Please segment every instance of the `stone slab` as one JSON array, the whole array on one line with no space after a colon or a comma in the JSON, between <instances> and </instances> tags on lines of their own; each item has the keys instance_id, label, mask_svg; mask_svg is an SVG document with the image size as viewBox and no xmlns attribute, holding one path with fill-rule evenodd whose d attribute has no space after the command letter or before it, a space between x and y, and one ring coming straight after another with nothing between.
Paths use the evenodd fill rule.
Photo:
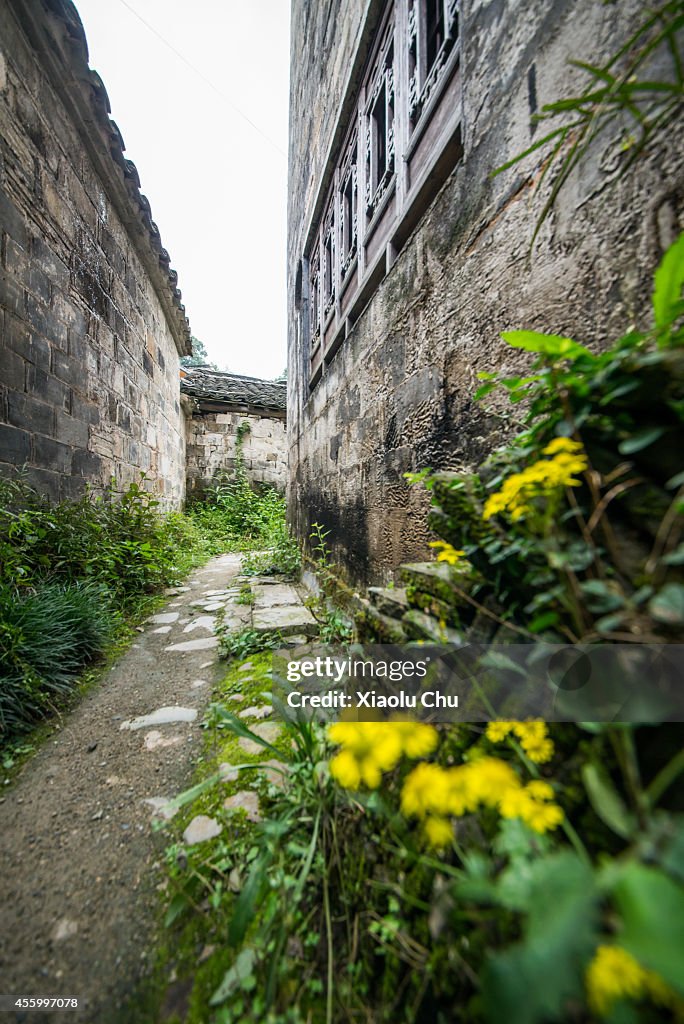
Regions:
<instances>
[{"instance_id":1,"label":"stone slab","mask_svg":"<svg viewBox=\"0 0 684 1024\"><path fill-rule=\"evenodd\" d=\"M215 637L208 637L195 639L171 645L165 648L165 652L174 652L181 653L209 649L217 647L219 640Z\"/></svg>"},{"instance_id":2,"label":"stone slab","mask_svg":"<svg viewBox=\"0 0 684 1024\"><path fill-rule=\"evenodd\" d=\"M285 584L275 584L268 586L259 585L252 588L255 609L270 608L278 606L293 605L300 605L301 601L299 595L292 585Z\"/></svg>"},{"instance_id":3,"label":"stone slab","mask_svg":"<svg viewBox=\"0 0 684 1024\"><path fill-rule=\"evenodd\" d=\"M167 706L159 709L147 715L140 716L132 720L122 722L119 729L133 731L149 727L181 722L193 722L197 717L197 710L178 706Z\"/></svg>"},{"instance_id":4,"label":"stone slab","mask_svg":"<svg viewBox=\"0 0 684 1024\"><path fill-rule=\"evenodd\" d=\"M253 612L253 628L258 631L278 631L284 636L295 634L303 634L309 636L317 636L320 628L309 610L302 605L298 604L257 609Z\"/></svg>"}]
</instances>

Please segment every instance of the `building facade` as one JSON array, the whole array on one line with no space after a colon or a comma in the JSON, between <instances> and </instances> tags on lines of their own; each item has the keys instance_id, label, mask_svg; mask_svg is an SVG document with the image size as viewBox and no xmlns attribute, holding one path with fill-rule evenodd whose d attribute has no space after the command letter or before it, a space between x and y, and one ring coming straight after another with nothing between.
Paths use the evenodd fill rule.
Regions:
<instances>
[{"instance_id":1,"label":"building facade","mask_svg":"<svg viewBox=\"0 0 684 1024\"><path fill-rule=\"evenodd\" d=\"M423 468L462 468L476 465L506 434L501 418L473 400L479 373L524 365L499 337L505 329L528 328L569 336L598 347L648 316L648 288L656 262L683 224L684 193L676 131L665 133L622 175L623 126L600 137L567 180L530 253L532 229L547 197L553 173L536 189L549 150L542 148L494 178L491 173L543 136L545 129L535 118L544 104L585 89L588 77L570 58L600 65L621 47L644 13L638 0L612 5L590 0L334 0L327 4L293 0L290 116L288 272L290 503L295 532L306 539L314 521L327 526L337 561L354 582L375 582L388 578L398 562L426 557L428 539L424 495L408 486L403 474ZM654 73L668 74L667 59Z\"/></svg>"},{"instance_id":2,"label":"building facade","mask_svg":"<svg viewBox=\"0 0 684 1024\"><path fill-rule=\"evenodd\" d=\"M265 486L284 492L287 486L286 386L284 382L264 380L201 367L182 370L181 389L182 399L187 417L187 498L199 498L207 488L234 474L240 459L247 480L256 489Z\"/></svg>"},{"instance_id":3,"label":"building facade","mask_svg":"<svg viewBox=\"0 0 684 1024\"><path fill-rule=\"evenodd\" d=\"M125 157L122 136L110 116L106 91L97 74L89 69L87 45L79 16L70 0L3 0L0 13L0 473L25 465L28 481L53 498L78 497L88 485L99 491L113 479L118 490L144 474L165 505L179 505L185 484L185 430L178 385L180 356L190 353L190 333L176 279L133 164Z\"/></svg>"}]
</instances>

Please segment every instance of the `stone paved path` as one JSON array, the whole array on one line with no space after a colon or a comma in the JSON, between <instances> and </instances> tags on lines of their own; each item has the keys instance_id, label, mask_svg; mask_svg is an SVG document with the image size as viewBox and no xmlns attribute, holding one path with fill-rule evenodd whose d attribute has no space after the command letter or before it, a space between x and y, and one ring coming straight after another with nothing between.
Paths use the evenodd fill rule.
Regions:
<instances>
[{"instance_id":1,"label":"stone paved path","mask_svg":"<svg viewBox=\"0 0 684 1024\"><path fill-rule=\"evenodd\" d=\"M140 636L30 762L0 802L0 993L78 996L83 1009L70 1015L45 1013L13 1017L18 1022L64 1020L103 1024L129 1021L123 1008L144 972L156 921L155 867L163 851L163 840L152 829L153 815L162 813L166 801L189 785L201 737L199 724L220 671L214 630L216 613L226 605L227 624L235 628L250 624L262 629L261 616L272 614L276 588L264 585L253 609L233 603L238 590L239 556L229 555L216 558L170 595L168 605L149 620ZM295 592L288 607L299 605L297 632L306 632L305 613Z\"/></svg>"}]
</instances>

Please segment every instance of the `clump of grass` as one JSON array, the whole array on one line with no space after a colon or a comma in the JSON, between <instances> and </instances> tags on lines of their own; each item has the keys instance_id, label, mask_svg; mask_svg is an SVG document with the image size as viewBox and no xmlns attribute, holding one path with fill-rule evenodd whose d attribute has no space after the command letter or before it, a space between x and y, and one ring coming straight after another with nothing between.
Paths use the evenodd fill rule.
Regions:
<instances>
[{"instance_id":1,"label":"clump of grass","mask_svg":"<svg viewBox=\"0 0 684 1024\"><path fill-rule=\"evenodd\" d=\"M111 642L120 624L120 616L114 607L111 595L102 584L77 582L73 584L45 583L23 594L6 585L0 588L0 732L16 732L43 716L70 693L81 669L104 651Z\"/></svg>"}]
</instances>

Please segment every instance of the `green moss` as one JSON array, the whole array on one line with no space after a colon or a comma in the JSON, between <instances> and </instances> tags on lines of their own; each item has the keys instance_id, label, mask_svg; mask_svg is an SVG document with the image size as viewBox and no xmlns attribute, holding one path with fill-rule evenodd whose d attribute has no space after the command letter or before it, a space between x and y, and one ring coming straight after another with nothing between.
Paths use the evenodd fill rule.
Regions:
<instances>
[{"instance_id":1,"label":"green moss","mask_svg":"<svg viewBox=\"0 0 684 1024\"><path fill-rule=\"evenodd\" d=\"M255 765L276 756L271 750L250 754L240 746L239 738L227 728L221 728L209 713L194 784L214 778L223 762L233 765L255 764L254 770L242 769L234 781L218 781L192 799L171 821L160 827L167 839L165 878L167 893L164 911L167 923L160 925L161 936L152 977L145 993L137 998L145 1004L146 1021L157 1020L171 971L179 981L192 981L189 1012L184 1024L208 1024L207 1009L212 996L234 956L234 951L226 945L226 936L233 909L235 896L229 880L231 871L237 870L243 878L254 850L259 825L249 821L243 809L229 811L223 806L226 798L245 788L257 789L262 810L267 811L271 786ZM213 694L215 700L236 715L249 706L268 703L271 690L272 652L266 651L231 663ZM223 831L214 839L185 849L180 838L190 821L198 814L206 814L220 822ZM290 738L284 729L272 744L284 757L288 758ZM246 719L248 727L257 721Z\"/></svg>"}]
</instances>

